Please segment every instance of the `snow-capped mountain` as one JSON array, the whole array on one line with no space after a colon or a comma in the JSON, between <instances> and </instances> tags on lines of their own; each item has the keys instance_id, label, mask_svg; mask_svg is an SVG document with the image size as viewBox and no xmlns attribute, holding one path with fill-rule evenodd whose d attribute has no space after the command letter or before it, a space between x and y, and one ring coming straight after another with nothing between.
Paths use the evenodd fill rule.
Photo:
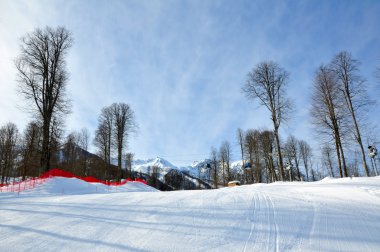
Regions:
<instances>
[{"instance_id":1,"label":"snow-capped mountain","mask_svg":"<svg viewBox=\"0 0 380 252\"><path fill-rule=\"evenodd\" d=\"M173 169L177 169L179 168L168 161L162 158L158 157L154 158L145 160L138 159L133 162L133 170L143 172L149 167L155 166L160 168L163 172L166 171Z\"/></svg>"},{"instance_id":2,"label":"snow-capped mountain","mask_svg":"<svg viewBox=\"0 0 380 252\"><path fill-rule=\"evenodd\" d=\"M153 172L153 167L159 167L160 179L162 180L163 176L164 176L170 171L174 169L175 170L180 170L179 168L168 161L162 158L158 157L154 158L145 160L138 159L133 161L132 169L133 171L141 173L150 174Z\"/></svg>"},{"instance_id":3,"label":"snow-capped mountain","mask_svg":"<svg viewBox=\"0 0 380 252\"><path fill-rule=\"evenodd\" d=\"M165 159L160 157L144 160L138 159L133 162L132 168L134 171L148 174L152 172L152 167L155 166L160 168L160 174L163 176L172 170L176 170L190 175L202 179L206 179L209 171L208 166L211 162L209 159L207 159L200 161L195 161L191 164L187 166L177 166ZM235 161L230 164L231 171L234 173L241 171L242 161Z\"/></svg>"}]
</instances>

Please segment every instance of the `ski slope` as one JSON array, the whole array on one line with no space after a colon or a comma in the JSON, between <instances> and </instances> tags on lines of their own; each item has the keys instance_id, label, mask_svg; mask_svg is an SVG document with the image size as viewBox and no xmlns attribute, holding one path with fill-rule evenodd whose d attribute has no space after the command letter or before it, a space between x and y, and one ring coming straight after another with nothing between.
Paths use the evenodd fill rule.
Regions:
<instances>
[{"instance_id":1,"label":"ski slope","mask_svg":"<svg viewBox=\"0 0 380 252\"><path fill-rule=\"evenodd\" d=\"M380 251L380 177L365 178L325 179L319 182L309 183L304 182L264 184L259 184L214 190L163 192L159 192L139 183L127 183L124 188L96 188L72 179L56 178L28 192L18 194L0 193L0 251L194 251Z\"/></svg>"}]
</instances>

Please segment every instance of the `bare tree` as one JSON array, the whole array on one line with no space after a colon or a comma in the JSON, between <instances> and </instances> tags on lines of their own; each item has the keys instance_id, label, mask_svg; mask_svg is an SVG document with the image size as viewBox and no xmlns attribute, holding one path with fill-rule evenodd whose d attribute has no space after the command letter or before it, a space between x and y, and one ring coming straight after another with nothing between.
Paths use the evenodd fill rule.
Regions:
<instances>
[{"instance_id":1,"label":"bare tree","mask_svg":"<svg viewBox=\"0 0 380 252\"><path fill-rule=\"evenodd\" d=\"M331 70L327 67L322 65L317 71L314 83L314 89L312 99L312 107L311 111L312 121L316 128L317 132L327 135L332 136L335 142L340 177L347 176L347 171L342 141L342 125L344 125L347 113L345 112L336 80Z\"/></svg>"},{"instance_id":2,"label":"bare tree","mask_svg":"<svg viewBox=\"0 0 380 252\"><path fill-rule=\"evenodd\" d=\"M285 152L288 157L289 164L290 162L291 164L293 159L294 160L297 172L298 179L301 180L301 176L299 166L300 159L299 146L299 140L294 137L293 135L289 135L285 144Z\"/></svg>"},{"instance_id":3,"label":"bare tree","mask_svg":"<svg viewBox=\"0 0 380 252\"><path fill-rule=\"evenodd\" d=\"M57 116L53 116L51 123L50 130L50 154L51 152L50 159L50 166L57 166L60 161L60 153L62 145L61 140L61 138L62 140L64 135L63 124L63 120ZM39 173L43 172L43 167L40 167L40 171ZM42 120L40 120L41 124ZM41 143L42 145L42 141L41 139Z\"/></svg>"},{"instance_id":4,"label":"bare tree","mask_svg":"<svg viewBox=\"0 0 380 252\"><path fill-rule=\"evenodd\" d=\"M260 158L261 160L260 141L260 131L256 130L247 130L245 137L245 147L248 158L249 156L249 161L251 165L252 166L250 170L251 174L251 183L256 182L260 183L261 181L261 176L262 174L261 169L261 165Z\"/></svg>"},{"instance_id":5,"label":"bare tree","mask_svg":"<svg viewBox=\"0 0 380 252\"><path fill-rule=\"evenodd\" d=\"M1 184L9 181L10 175L16 175L14 174L10 174L14 172L16 162L17 152L16 146L19 139L17 126L12 123L7 123L6 125L0 128L0 150L1 180Z\"/></svg>"},{"instance_id":6,"label":"bare tree","mask_svg":"<svg viewBox=\"0 0 380 252\"><path fill-rule=\"evenodd\" d=\"M98 120L99 124L95 134L95 138L94 142L98 149L101 153L105 163L105 180L109 180L109 175L111 163L111 155L112 139L114 120L111 108L110 107L106 107L101 110L101 113Z\"/></svg>"},{"instance_id":7,"label":"bare tree","mask_svg":"<svg viewBox=\"0 0 380 252\"><path fill-rule=\"evenodd\" d=\"M218 164L217 151L213 146L211 149L210 160L211 164L211 168L213 172L212 176L213 174L214 189L217 189L218 187L219 180L218 177L219 172L218 168Z\"/></svg>"},{"instance_id":8,"label":"bare tree","mask_svg":"<svg viewBox=\"0 0 380 252\"><path fill-rule=\"evenodd\" d=\"M355 139L359 146L361 153L362 163L366 176L369 176L369 171L368 166L366 160L366 156L363 145L362 140L358 119L357 119L359 111L362 107L367 105L371 102L366 94L366 88L365 83L363 79L359 74L359 62L352 58L351 54L345 51L343 51L335 56L331 63L331 67L338 81L339 86L339 90L342 92L346 106L352 118L353 128L353 134Z\"/></svg>"},{"instance_id":9,"label":"bare tree","mask_svg":"<svg viewBox=\"0 0 380 252\"><path fill-rule=\"evenodd\" d=\"M136 126L134 112L128 104L122 103L113 103L110 108L111 108L114 124L114 134L113 134L117 150L118 156L118 180L121 180L122 156L123 150L126 146L127 142L127 137L136 130L137 124Z\"/></svg>"},{"instance_id":10,"label":"bare tree","mask_svg":"<svg viewBox=\"0 0 380 252\"><path fill-rule=\"evenodd\" d=\"M309 164L311 161L311 157L312 153L311 152L311 148L309 144L305 141L304 140L300 140L299 142L299 146L301 157L303 161L304 166L306 173L306 178L308 182L309 180Z\"/></svg>"},{"instance_id":11,"label":"bare tree","mask_svg":"<svg viewBox=\"0 0 380 252\"><path fill-rule=\"evenodd\" d=\"M102 124L99 124L97 129L95 133L94 145L97 147L99 155L104 161L104 180L108 180L110 160L109 162L110 153L109 142L109 137L107 125L104 123L100 123Z\"/></svg>"},{"instance_id":12,"label":"bare tree","mask_svg":"<svg viewBox=\"0 0 380 252\"><path fill-rule=\"evenodd\" d=\"M66 140L63 147L64 164L66 167L66 169L72 172L77 175L81 175L78 173L77 166L77 161L79 160L79 156L78 141L79 143L78 134L75 132L71 132L66 138Z\"/></svg>"},{"instance_id":13,"label":"bare tree","mask_svg":"<svg viewBox=\"0 0 380 252\"><path fill-rule=\"evenodd\" d=\"M127 176L133 179L134 179L133 175L132 168L133 163L134 155L133 153L126 153L125 157L126 165Z\"/></svg>"},{"instance_id":14,"label":"bare tree","mask_svg":"<svg viewBox=\"0 0 380 252\"><path fill-rule=\"evenodd\" d=\"M81 172L83 176L88 176L89 164L88 166L89 159L88 150L90 138L90 134L87 128L82 128L80 132L78 134L78 144L81 149L82 149L80 153L81 165Z\"/></svg>"},{"instance_id":15,"label":"bare tree","mask_svg":"<svg viewBox=\"0 0 380 252\"><path fill-rule=\"evenodd\" d=\"M331 148L329 144L325 144L322 149L322 160L323 164L327 167L331 177L335 177L333 165L332 158L333 153L333 149Z\"/></svg>"},{"instance_id":16,"label":"bare tree","mask_svg":"<svg viewBox=\"0 0 380 252\"><path fill-rule=\"evenodd\" d=\"M155 186L156 189L159 189L159 180L160 174L162 169L158 166L155 165L151 167L151 173L152 171L151 176L151 184Z\"/></svg>"},{"instance_id":17,"label":"bare tree","mask_svg":"<svg viewBox=\"0 0 380 252\"><path fill-rule=\"evenodd\" d=\"M7 150L6 144L7 136L5 126L4 126L0 128L0 168L1 184L3 184L5 179L6 173L5 158L6 160L6 148Z\"/></svg>"},{"instance_id":18,"label":"bare tree","mask_svg":"<svg viewBox=\"0 0 380 252\"><path fill-rule=\"evenodd\" d=\"M243 130L239 128L238 127L237 133L237 137L241 153L242 168L243 170L245 165L244 154L244 138L245 134Z\"/></svg>"},{"instance_id":19,"label":"bare tree","mask_svg":"<svg viewBox=\"0 0 380 252\"><path fill-rule=\"evenodd\" d=\"M274 146L275 144L274 135L273 131L270 131L266 130L260 133L260 144L262 149L267 172L267 181L269 181L273 182L278 180L277 174L276 174L274 162L273 158Z\"/></svg>"},{"instance_id":20,"label":"bare tree","mask_svg":"<svg viewBox=\"0 0 380 252\"><path fill-rule=\"evenodd\" d=\"M51 147L51 134L50 130L53 117L56 116L62 117L62 115L68 113L71 105L66 97L65 91L68 78L68 74L66 70L66 56L68 51L72 44L72 40L70 32L63 27L59 27L55 29L47 27L44 29L37 29L33 32L28 34L22 38L21 53L15 62L18 73L20 92L26 99L34 105L33 112L40 116L42 120L42 150L41 165L45 171L50 169Z\"/></svg>"},{"instance_id":21,"label":"bare tree","mask_svg":"<svg viewBox=\"0 0 380 252\"><path fill-rule=\"evenodd\" d=\"M230 181L232 180L231 169L230 167L231 163L231 152L232 152L230 143L228 141L224 141L222 144L224 150L225 156L226 165L227 171L227 180Z\"/></svg>"},{"instance_id":22,"label":"bare tree","mask_svg":"<svg viewBox=\"0 0 380 252\"><path fill-rule=\"evenodd\" d=\"M22 155L21 173L22 179L25 180L26 175L28 173L34 176L38 176L38 169L40 161L38 159L40 155L41 128L38 122L33 121L28 124L24 132L22 143L22 148L21 157Z\"/></svg>"},{"instance_id":23,"label":"bare tree","mask_svg":"<svg viewBox=\"0 0 380 252\"><path fill-rule=\"evenodd\" d=\"M226 180L229 181L231 180L230 164L231 160L231 147L228 141L224 141L221 145L219 151L220 160L222 164L222 170L223 176L222 174L224 186L225 184L226 186Z\"/></svg>"},{"instance_id":24,"label":"bare tree","mask_svg":"<svg viewBox=\"0 0 380 252\"><path fill-rule=\"evenodd\" d=\"M359 175L359 164L358 157L359 151L355 150L354 153L354 158L350 160L350 161L347 166L348 166L348 172L350 176L358 177Z\"/></svg>"},{"instance_id":25,"label":"bare tree","mask_svg":"<svg viewBox=\"0 0 380 252\"><path fill-rule=\"evenodd\" d=\"M245 139L244 145L247 159L248 159L250 167L250 169L247 169L247 183L253 183L255 182L254 175L254 171L253 173L254 167L255 149L257 146L257 142L255 138L255 131L253 130L247 130L245 135Z\"/></svg>"},{"instance_id":26,"label":"bare tree","mask_svg":"<svg viewBox=\"0 0 380 252\"><path fill-rule=\"evenodd\" d=\"M225 172L226 174L225 167L225 156L223 152L225 151L222 148L222 146L220 146L218 154L219 163L221 166L221 172L222 180L224 187L226 184L226 177Z\"/></svg>"},{"instance_id":27,"label":"bare tree","mask_svg":"<svg viewBox=\"0 0 380 252\"><path fill-rule=\"evenodd\" d=\"M286 120L291 108L290 103L285 94L285 90L289 74L275 62L270 61L258 64L252 71L248 73L248 78L246 83L243 88L243 91L249 99L255 100L258 99L261 105L265 106L271 112L271 119L273 123L275 140L278 160L279 171L281 181L284 178L283 163L280 145L279 132L279 128L282 122Z\"/></svg>"},{"instance_id":28,"label":"bare tree","mask_svg":"<svg viewBox=\"0 0 380 252\"><path fill-rule=\"evenodd\" d=\"M315 161L311 156L309 160L310 167L310 171L312 179L312 181L316 181L317 179L317 173L315 169L314 170L314 165Z\"/></svg>"}]
</instances>

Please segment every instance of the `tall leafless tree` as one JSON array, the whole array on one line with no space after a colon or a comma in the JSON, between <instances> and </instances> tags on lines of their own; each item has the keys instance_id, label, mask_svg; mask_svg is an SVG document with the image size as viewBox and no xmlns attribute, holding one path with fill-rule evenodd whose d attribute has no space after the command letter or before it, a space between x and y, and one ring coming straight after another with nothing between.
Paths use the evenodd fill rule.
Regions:
<instances>
[{"instance_id":1,"label":"tall leafless tree","mask_svg":"<svg viewBox=\"0 0 380 252\"><path fill-rule=\"evenodd\" d=\"M300 139L299 144L300 155L303 161L304 166L306 174L306 178L308 182L309 180L309 165L311 161L312 152L311 149L310 145L305 141Z\"/></svg>"},{"instance_id":2,"label":"tall leafless tree","mask_svg":"<svg viewBox=\"0 0 380 252\"><path fill-rule=\"evenodd\" d=\"M226 174L225 163L226 163L225 159L224 150L223 151L222 146L220 146L218 154L219 163L221 167L221 181L223 182L223 186L227 185L226 184Z\"/></svg>"},{"instance_id":3,"label":"tall leafless tree","mask_svg":"<svg viewBox=\"0 0 380 252\"><path fill-rule=\"evenodd\" d=\"M17 145L19 138L18 130L16 125L12 123L7 123L6 125L0 128L0 150L1 180L1 184L8 182L11 175L16 175L13 172L15 168L17 153Z\"/></svg>"},{"instance_id":4,"label":"tall leafless tree","mask_svg":"<svg viewBox=\"0 0 380 252\"><path fill-rule=\"evenodd\" d=\"M251 129L246 131L244 144L246 155L247 158L251 167L247 169L247 183L253 183L255 182L254 173L254 169L255 169L254 165L255 161L255 149L257 149L257 141L255 132L256 131Z\"/></svg>"},{"instance_id":5,"label":"tall leafless tree","mask_svg":"<svg viewBox=\"0 0 380 252\"><path fill-rule=\"evenodd\" d=\"M219 180L218 175L219 175L218 156L217 150L213 147L211 148L210 159L210 165L212 170L212 174L214 186L214 189L217 189L218 187Z\"/></svg>"},{"instance_id":6,"label":"tall leafless tree","mask_svg":"<svg viewBox=\"0 0 380 252\"><path fill-rule=\"evenodd\" d=\"M366 88L364 80L359 74L359 62L353 58L351 54L345 51L342 51L334 57L331 63L331 67L337 79L339 86L339 90L342 92L346 106L351 116L353 125L353 134L355 139L359 146L361 153L363 169L364 169L366 176L369 176L369 171L368 166L366 160L366 156L363 145L362 140L358 119L358 114L360 111L361 107L368 105L370 102L366 93Z\"/></svg>"},{"instance_id":7,"label":"tall leafless tree","mask_svg":"<svg viewBox=\"0 0 380 252\"><path fill-rule=\"evenodd\" d=\"M151 168L151 185L152 185L157 189L159 189L159 180L160 174L162 170L159 166L155 165L154 164Z\"/></svg>"},{"instance_id":8,"label":"tall leafless tree","mask_svg":"<svg viewBox=\"0 0 380 252\"><path fill-rule=\"evenodd\" d=\"M274 135L273 131L270 131L266 130L262 132L261 132L259 140L260 140L260 145L262 150L267 173L267 181L273 182L278 180L278 178L276 174L274 162L273 158L274 144L275 140L274 139Z\"/></svg>"},{"instance_id":9,"label":"tall leafless tree","mask_svg":"<svg viewBox=\"0 0 380 252\"><path fill-rule=\"evenodd\" d=\"M40 155L41 128L38 122L31 121L27 126L24 132L22 143L22 150L21 157L22 155L21 174L22 178L24 181L27 173L34 176L38 176L38 169L40 161L38 159Z\"/></svg>"},{"instance_id":10,"label":"tall leafless tree","mask_svg":"<svg viewBox=\"0 0 380 252\"><path fill-rule=\"evenodd\" d=\"M224 141L221 145L219 150L219 154L221 162L222 162L223 180L224 185L226 185L226 180L229 181L231 180L230 161L231 163L231 147L229 142L228 141Z\"/></svg>"},{"instance_id":11,"label":"tall leafless tree","mask_svg":"<svg viewBox=\"0 0 380 252\"><path fill-rule=\"evenodd\" d=\"M78 144L81 149L80 154L80 160L81 172L82 176L88 176L89 168L89 158L88 151L90 138L90 134L87 128L82 128L80 132L76 133L78 134Z\"/></svg>"},{"instance_id":12,"label":"tall leafless tree","mask_svg":"<svg viewBox=\"0 0 380 252\"><path fill-rule=\"evenodd\" d=\"M312 121L316 128L317 132L325 135L332 136L335 143L335 147L336 151L339 170L341 177L348 176L342 141L342 127L347 116L342 103L341 94L339 91L337 82L332 71L328 67L321 65L317 71L314 83L314 87L312 99L312 106L311 111Z\"/></svg>"},{"instance_id":13,"label":"tall leafless tree","mask_svg":"<svg viewBox=\"0 0 380 252\"><path fill-rule=\"evenodd\" d=\"M134 155L135 154L127 152L129 153L126 153L125 157L126 165L127 176L132 179L134 179L132 169L134 157Z\"/></svg>"},{"instance_id":14,"label":"tall leafless tree","mask_svg":"<svg viewBox=\"0 0 380 252\"><path fill-rule=\"evenodd\" d=\"M118 176L119 182L121 179L122 157L123 150L126 146L127 142L127 138L131 133L135 132L136 128L135 116L133 111L129 105L124 103L115 103L110 106L112 113L114 125L113 134L114 139L117 150L118 158Z\"/></svg>"},{"instance_id":15,"label":"tall leafless tree","mask_svg":"<svg viewBox=\"0 0 380 252\"><path fill-rule=\"evenodd\" d=\"M335 177L335 176L332 159L333 151L329 144L325 144L322 149L322 162L327 168L329 172L331 177Z\"/></svg>"},{"instance_id":16,"label":"tall leafless tree","mask_svg":"<svg viewBox=\"0 0 380 252\"><path fill-rule=\"evenodd\" d=\"M281 123L286 120L290 110L291 109L290 102L286 97L285 92L289 74L275 62L270 61L258 64L257 66L248 73L248 78L246 83L243 87L243 91L249 99L255 100L258 99L261 105L265 106L271 112L271 119L273 123L275 140L278 160L278 164L280 176L280 179L283 180L284 176L283 163L280 145L279 130Z\"/></svg>"},{"instance_id":17,"label":"tall leafless tree","mask_svg":"<svg viewBox=\"0 0 380 252\"><path fill-rule=\"evenodd\" d=\"M64 165L65 165L66 170L70 171L77 175L83 175L81 174L80 174L77 166L79 158L80 153L79 152L78 143L79 141L77 132L71 132L66 138L66 140L63 146Z\"/></svg>"},{"instance_id":18,"label":"tall leafless tree","mask_svg":"<svg viewBox=\"0 0 380 252\"><path fill-rule=\"evenodd\" d=\"M106 107L101 110L101 113L98 120L99 124L95 134L95 144L100 152L101 152L105 162L105 179L107 180L109 179L109 175L111 163L111 157L112 139L114 124L114 119L111 107Z\"/></svg>"},{"instance_id":19,"label":"tall leafless tree","mask_svg":"<svg viewBox=\"0 0 380 252\"><path fill-rule=\"evenodd\" d=\"M50 130L52 122L54 116L62 117L62 115L68 113L70 109L70 104L65 92L68 78L68 73L66 70L66 57L73 40L69 31L62 27L54 29L49 27L42 29L37 29L22 38L21 49L21 55L16 59L15 64L18 71L19 87L20 92L29 102L33 104L33 112L40 116L42 120L42 150L41 165L45 171L50 169L51 147L51 134Z\"/></svg>"},{"instance_id":20,"label":"tall leafless tree","mask_svg":"<svg viewBox=\"0 0 380 252\"><path fill-rule=\"evenodd\" d=\"M102 121L98 126L98 127L95 133L94 145L97 147L100 156L104 161L104 180L109 180L110 157L111 132L111 130L108 126L106 122Z\"/></svg>"},{"instance_id":21,"label":"tall leafless tree","mask_svg":"<svg viewBox=\"0 0 380 252\"><path fill-rule=\"evenodd\" d=\"M261 181L261 165L260 158L261 154L260 147L260 131L256 130L247 130L245 138L245 147L247 155L252 166L250 170L251 174L251 178L252 182L255 182L260 183Z\"/></svg>"},{"instance_id":22,"label":"tall leafless tree","mask_svg":"<svg viewBox=\"0 0 380 252\"><path fill-rule=\"evenodd\" d=\"M240 149L241 154L242 168L243 170L245 165L244 154L244 138L245 134L243 130L239 128L238 127L237 134L237 138Z\"/></svg>"},{"instance_id":23,"label":"tall leafless tree","mask_svg":"<svg viewBox=\"0 0 380 252\"><path fill-rule=\"evenodd\" d=\"M288 157L289 161L291 164L293 159L296 167L297 173L297 174L299 181L301 178L301 176L299 166L300 159L299 146L299 140L292 135L289 135L285 144L285 152Z\"/></svg>"}]
</instances>

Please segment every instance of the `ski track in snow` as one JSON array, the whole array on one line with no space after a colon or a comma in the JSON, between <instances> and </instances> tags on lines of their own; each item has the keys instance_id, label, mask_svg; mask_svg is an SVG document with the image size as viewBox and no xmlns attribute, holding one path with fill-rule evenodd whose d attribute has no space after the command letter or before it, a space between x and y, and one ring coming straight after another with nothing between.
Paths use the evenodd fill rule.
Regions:
<instances>
[{"instance_id":1,"label":"ski track in snow","mask_svg":"<svg viewBox=\"0 0 380 252\"><path fill-rule=\"evenodd\" d=\"M94 193L94 188L84 184L77 184L72 180L65 185L64 180L52 181L35 189L21 194L0 193L0 251L174 251L318 251L380 251L380 176L371 178L335 179L312 183L288 183L260 184L213 190L158 192L137 184L126 187L101 189L99 193ZM72 188L63 188L67 185L73 185L81 190L79 195ZM71 194L62 194L63 191Z\"/></svg>"},{"instance_id":2,"label":"ski track in snow","mask_svg":"<svg viewBox=\"0 0 380 252\"><path fill-rule=\"evenodd\" d=\"M255 218L256 214L255 214L257 206L256 208L257 203L256 202L256 193L254 192L250 201L251 203L249 207L248 208L248 212L250 212L252 213L252 217L247 217L250 223L250 231L247 239L245 243L243 251L245 252L247 250L247 246L249 243L251 239L255 225Z\"/></svg>"}]
</instances>

